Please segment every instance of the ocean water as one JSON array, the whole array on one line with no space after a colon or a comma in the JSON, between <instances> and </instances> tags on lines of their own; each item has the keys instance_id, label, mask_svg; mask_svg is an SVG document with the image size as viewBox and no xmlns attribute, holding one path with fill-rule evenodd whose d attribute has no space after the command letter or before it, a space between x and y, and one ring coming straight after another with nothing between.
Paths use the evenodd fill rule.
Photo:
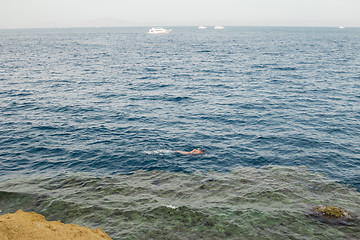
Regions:
<instances>
[{"instance_id":1,"label":"ocean water","mask_svg":"<svg viewBox=\"0 0 360 240\"><path fill-rule=\"evenodd\" d=\"M360 28L227 27L222 30L200 30L195 27L175 27L169 35L148 35L145 27L133 28L113 28L0 30L0 210L4 213L20 209L39 212L50 220L76 223L91 227L100 226L114 239L360 239ZM311 209L320 205L334 205L343 207L355 214L356 218L350 221L337 221L315 217ZM189 151L195 148L205 149L206 155L184 156L173 152L178 150Z\"/></svg>"}]
</instances>

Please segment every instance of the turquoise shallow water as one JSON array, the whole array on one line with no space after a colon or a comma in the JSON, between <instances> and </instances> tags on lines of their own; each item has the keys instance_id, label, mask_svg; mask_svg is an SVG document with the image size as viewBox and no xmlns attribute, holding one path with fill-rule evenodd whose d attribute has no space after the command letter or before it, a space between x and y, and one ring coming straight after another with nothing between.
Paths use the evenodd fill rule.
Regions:
<instances>
[{"instance_id":1,"label":"turquoise shallow water","mask_svg":"<svg viewBox=\"0 0 360 240\"><path fill-rule=\"evenodd\" d=\"M21 209L43 213L48 218L94 226L100 225L115 239L131 238L156 239L161 235L174 239L212 238L246 239L277 238L312 239L313 235L321 239L343 238L356 239L359 233L356 224L320 220L310 216L313 206L328 204L339 205L358 215L360 172L360 74L360 30L356 28L305 28L227 27L220 31L209 29L203 31L190 27L176 27L168 35L146 35L147 28L128 28L0 30L0 175L1 183L0 209L4 213ZM173 152L177 150L189 151L195 148L204 148L207 154L200 156L183 156Z\"/></svg>"},{"instance_id":2,"label":"turquoise shallow water","mask_svg":"<svg viewBox=\"0 0 360 240\"><path fill-rule=\"evenodd\" d=\"M100 177L84 173L64 174L58 176L50 175L19 177L1 183L0 204L3 212L13 212L20 208L29 211L36 211L46 216L48 220L59 220L79 224L95 228L99 226L114 239L360 239L360 222L359 217L360 193L353 188L337 183L322 174L309 171L306 167L292 167L268 166L257 169L249 167L236 169L228 173L211 171L207 172L181 173L139 170L129 175L118 174ZM340 206L356 215L355 219L347 221L315 217L312 208L323 205Z\"/></svg>"}]
</instances>

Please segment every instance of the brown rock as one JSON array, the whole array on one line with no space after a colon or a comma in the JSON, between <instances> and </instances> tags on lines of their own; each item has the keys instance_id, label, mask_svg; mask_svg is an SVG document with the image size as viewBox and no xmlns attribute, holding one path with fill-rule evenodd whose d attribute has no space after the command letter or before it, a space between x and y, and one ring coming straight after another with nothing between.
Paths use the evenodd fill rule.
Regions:
<instances>
[{"instance_id":1,"label":"brown rock","mask_svg":"<svg viewBox=\"0 0 360 240\"><path fill-rule=\"evenodd\" d=\"M32 212L26 212L19 210L13 214L7 214L0 216L0 240L27 240L31 239L42 240L50 240L48 239L57 240L73 239L80 240L112 240L101 228L93 229L73 224L64 224L59 221L46 221L45 217L39 214Z\"/></svg>"}]
</instances>

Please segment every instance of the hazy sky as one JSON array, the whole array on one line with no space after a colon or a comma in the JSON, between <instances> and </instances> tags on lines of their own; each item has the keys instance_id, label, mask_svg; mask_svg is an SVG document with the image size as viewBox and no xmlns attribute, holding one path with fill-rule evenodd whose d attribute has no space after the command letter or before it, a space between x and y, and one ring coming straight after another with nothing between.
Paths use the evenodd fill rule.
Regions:
<instances>
[{"instance_id":1,"label":"hazy sky","mask_svg":"<svg viewBox=\"0 0 360 240\"><path fill-rule=\"evenodd\" d=\"M360 27L360 0L220 0L104 0L0 0L0 28L52 27L70 26L112 25L145 26L204 25L273 26L339 26Z\"/></svg>"}]
</instances>

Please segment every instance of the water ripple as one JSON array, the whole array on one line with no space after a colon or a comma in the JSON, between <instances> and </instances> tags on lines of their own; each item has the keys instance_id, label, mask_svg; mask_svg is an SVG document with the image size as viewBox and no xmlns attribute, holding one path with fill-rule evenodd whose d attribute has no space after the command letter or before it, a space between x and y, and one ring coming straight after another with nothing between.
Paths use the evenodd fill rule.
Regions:
<instances>
[{"instance_id":1,"label":"water ripple","mask_svg":"<svg viewBox=\"0 0 360 240\"><path fill-rule=\"evenodd\" d=\"M178 28L166 36L147 36L141 28L113 28L109 29L82 29L80 33L72 29L2 30L0 38L2 47L0 78L0 126L1 175L11 172L28 173L53 169L59 172L85 170L90 172L109 173L128 172L140 169L151 170L155 169L190 172L201 170L229 171L236 166L260 166L275 164L290 166L305 165L314 170L327 173L333 178L351 184L359 189L359 136L360 126L359 63L359 29L348 29L340 34L337 29L287 28L230 28L223 32L207 31L198 31L191 28ZM202 157L180 156L167 153L177 150L189 151L195 148L205 148L208 154Z\"/></svg>"}]
</instances>

